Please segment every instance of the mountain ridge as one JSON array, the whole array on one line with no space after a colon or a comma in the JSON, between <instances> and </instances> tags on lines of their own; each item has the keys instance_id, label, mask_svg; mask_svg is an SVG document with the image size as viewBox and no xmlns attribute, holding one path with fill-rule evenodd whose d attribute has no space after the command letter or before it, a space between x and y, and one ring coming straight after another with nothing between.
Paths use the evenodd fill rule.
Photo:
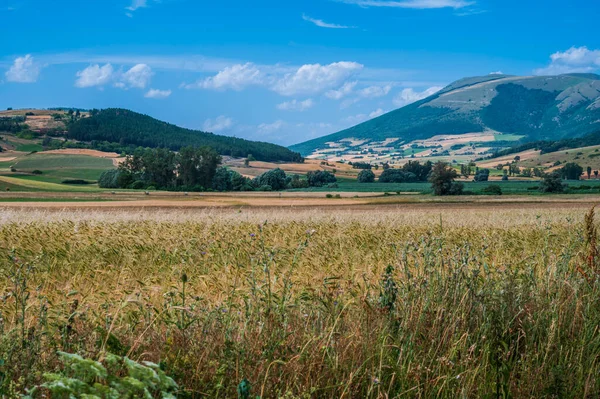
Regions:
<instances>
[{"instance_id":1,"label":"mountain ridge","mask_svg":"<svg viewBox=\"0 0 600 399\"><path fill-rule=\"evenodd\" d=\"M483 132L489 130L501 133L524 135L523 141L556 140L571 137L581 137L600 128L600 76L595 74L582 74L574 73L554 76L532 76L492 75L464 78L452 83L431 96L355 126L336 133L288 147L306 156L320 149L329 148L328 144L350 139L378 141L395 138L404 143L440 135L451 135Z\"/></svg>"}]
</instances>

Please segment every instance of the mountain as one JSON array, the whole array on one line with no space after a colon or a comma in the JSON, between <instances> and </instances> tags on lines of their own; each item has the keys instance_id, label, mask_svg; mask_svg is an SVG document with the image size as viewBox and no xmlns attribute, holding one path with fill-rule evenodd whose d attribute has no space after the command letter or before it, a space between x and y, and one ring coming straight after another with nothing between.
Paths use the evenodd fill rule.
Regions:
<instances>
[{"instance_id":1,"label":"mountain","mask_svg":"<svg viewBox=\"0 0 600 399\"><path fill-rule=\"evenodd\" d=\"M528 76L492 75L462 79L451 84L439 92L427 98L340 132L289 147L305 156L318 150L334 147L336 143L349 139L378 142L395 138L401 143L427 139L439 135L475 133L488 131L524 136L520 141L553 140L583 136L600 129L600 76L593 74L567 74L556 76Z\"/></svg>"},{"instance_id":2,"label":"mountain","mask_svg":"<svg viewBox=\"0 0 600 399\"><path fill-rule=\"evenodd\" d=\"M107 109L103 110L90 112L90 116L76 120L68 125L68 138L83 141L103 141L146 147L164 147L175 151L186 146L210 146L222 155L237 157L247 157L251 154L256 160L271 162L301 162L302 158L299 154L281 146L269 143L252 141L182 128L126 109Z\"/></svg>"}]
</instances>

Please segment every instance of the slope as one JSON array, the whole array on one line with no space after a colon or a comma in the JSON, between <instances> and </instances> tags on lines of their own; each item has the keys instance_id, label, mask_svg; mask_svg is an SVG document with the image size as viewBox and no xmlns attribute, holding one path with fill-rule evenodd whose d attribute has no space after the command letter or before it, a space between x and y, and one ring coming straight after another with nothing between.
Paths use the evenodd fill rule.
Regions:
<instances>
[{"instance_id":1,"label":"slope","mask_svg":"<svg viewBox=\"0 0 600 399\"><path fill-rule=\"evenodd\" d=\"M153 118L149 116L123 109L107 109L93 113L90 117L77 120L68 126L68 138L83 141L105 141L119 143L123 145L131 145L147 147L162 147L177 150L186 146L210 146L222 155L238 157L246 157L251 154L258 160L271 162L275 161L292 162L300 162L303 158L297 153L293 152L286 148L275 144L252 141L182 128Z\"/></svg>"},{"instance_id":2,"label":"slope","mask_svg":"<svg viewBox=\"0 0 600 399\"><path fill-rule=\"evenodd\" d=\"M437 135L476 133L490 130L494 132L524 135L524 141L543 140L555 140L570 137L579 137L597 130L600 123L600 76L592 74L568 74L556 76L524 76L494 75L462 79L453 83L432 96L340 132L292 146L292 150L308 155L317 150L331 147L330 143L351 139L378 141L396 138L399 144L430 138Z\"/></svg>"}]
</instances>

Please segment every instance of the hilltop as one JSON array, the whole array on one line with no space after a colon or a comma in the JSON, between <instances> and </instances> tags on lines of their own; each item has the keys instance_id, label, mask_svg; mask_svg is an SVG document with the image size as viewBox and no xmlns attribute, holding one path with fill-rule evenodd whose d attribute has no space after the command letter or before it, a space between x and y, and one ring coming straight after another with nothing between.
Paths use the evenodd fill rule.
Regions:
<instances>
[{"instance_id":1,"label":"hilltop","mask_svg":"<svg viewBox=\"0 0 600 399\"><path fill-rule=\"evenodd\" d=\"M112 151L120 148L145 147L163 147L176 151L185 146L192 146L196 147L207 146L214 148L221 155L246 158L251 154L256 160L270 162L302 162L302 156L282 146L269 143L253 141L183 128L130 110L113 108L103 110L79 111L73 112L62 109L48 110L10 110L0 112L0 132L14 132L31 131L36 136L48 136L62 138L77 142L90 143L107 143L102 149L108 148Z\"/></svg>"},{"instance_id":2,"label":"hilltop","mask_svg":"<svg viewBox=\"0 0 600 399\"><path fill-rule=\"evenodd\" d=\"M469 155L480 156L498 147L513 145L517 142L546 140L550 141L584 136L600 129L600 76L593 74L568 74L556 76L528 76L492 75L462 79L449 85L439 92L427 98L340 132L289 147L305 156L332 159L350 159L354 156L376 155L372 157L387 161L397 160L415 153L412 149L416 148L425 155L453 155L450 148L459 144L476 144Z\"/></svg>"}]
</instances>

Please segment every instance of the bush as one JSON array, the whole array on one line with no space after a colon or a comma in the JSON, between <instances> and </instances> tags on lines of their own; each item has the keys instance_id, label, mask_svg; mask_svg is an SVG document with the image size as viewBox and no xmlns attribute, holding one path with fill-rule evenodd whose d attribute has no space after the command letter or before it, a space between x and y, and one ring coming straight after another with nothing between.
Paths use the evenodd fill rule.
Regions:
<instances>
[{"instance_id":1,"label":"bush","mask_svg":"<svg viewBox=\"0 0 600 399\"><path fill-rule=\"evenodd\" d=\"M31 173L35 175L41 175L44 173L40 170L36 170L38 169L34 170Z\"/></svg>"},{"instance_id":2,"label":"bush","mask_svg":"<svg viewBox=\"0 0 600 399\"><path fill-rule=\"evenodd\" d=\"M373 183L375 180L375 174L370 170L362 170L359 174L357 179L359 183Z\"/></svg>"},{"instance_id":3,"label":"bush","mask_svg":"<svg viewBox=\"0 0 600 399\"><path fill-rule=\"evenodd\" d=\"M158 365L148 362L138 363L128 358L109 354L105 356L102 363L73 354L58 352L64 367L59 373L48 373L44 374L45 383L30 390L24 399L31 399L39 397L47 397L47 391L53 398L135 398L146 398L159 397L167 399L175 398L175 391L179 388L174 380L166 375Z\"/></svg>"},{"instance_id":4,"label":"bush","mask_svg":"<svg viewBox=\"0 0 600 399\"><path fill-rule=\"evenodd\" d=\"M258 191L267 192L269 192L274 191L272 186L268 185L263 185L258 188Z\"/></svg>"},{"instance_id":5,"label":"bush","mask_svg":"<svg viewBox=\"0 0 600 399\"><path fill-rule=\"evenodd\" d=\"M490 195L501 195L503 194L502 190L500 186L496 184L493 184L486 187L482 190L482 193Z\"/></svg>"},{"instance_id":6,"label":"bush","mask_svg":"<svg viewBox=\"0 0 600 399\"><path fill-rule=\"evenodd\" d=\"M148 189L146 190L151 191L155 191L158 189L154 186L150 186L146 188Z\"/></svg>"},{"instance_id":7,"label":"bush","mask_svg":"<svg viewBox=\"0 0 600 399\"><path fill-rule=\"evenodd\" d=\"M326 198L330 198L329 199L333 198L333 195L331 194L326 194Z\"/></svg>"}]
</instances>

